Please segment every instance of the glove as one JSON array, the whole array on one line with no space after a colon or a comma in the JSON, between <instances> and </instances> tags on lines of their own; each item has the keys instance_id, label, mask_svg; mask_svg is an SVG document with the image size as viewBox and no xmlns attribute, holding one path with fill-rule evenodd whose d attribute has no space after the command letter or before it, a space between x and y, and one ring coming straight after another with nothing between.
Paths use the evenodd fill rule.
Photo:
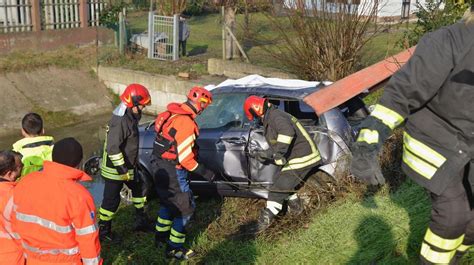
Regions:
<instances>
[{"instance_id":1,"label":"glove","mask_svg":"<svg viewBox=\"0 0 474 265\"><path fill-rule=\"evenodd\" d=\"M117 166L116 169L120 176L120 177L123 181L127 181L131 180L131 177L129 173L128 172L128 168L124 165L119 165L121 166Z\"/></svg>"},{"instance_id":2,"label":"glove","mask_svg":"<svg viewBox=\"0 0 474 265\"><path fill-rule=\"evenodd\" d=\"M256 152L256 157L255 157L258 161L263 163L273 161L273 157L274 155L272 150L271 149L268 149L264 150L260 150Z\"/></svg>"},{"instance_id":3,"label":"glove","mask_svg":"<svg viewBox=\"0 0 474 265\"><path fill-rule=\"evenodd\" d=\"M215 177L215 173L207 168L201 163L200 163L197 168L192 172L197 174L201 176L205 179L207 180L211 183L214 181Z\"/></svg>"},{"instance_id":4,"label":"glove","mask_svg":"<svg viewBox=\"0 0 474 265\"><path fill-rule=\"evenodd\" d=\"M376 148L372 148L368 147L365 143L356 142L351 145L352 157L351 165L350 170L353 175L358 179L368 184L373 185L383 185L385 182L378 160L378 151Z\"/></svg>"},{"instance_id":5,"label":"glove","mask_svg":"<svg viewBox=\"0 0 474 265\"><path fill-rule=\"evenodd\" d=\"M131 179L131 177L129 173L127 171L127 173L120 175L121 179L124 181L130 181Z\"/></svg>"}]
</instances>

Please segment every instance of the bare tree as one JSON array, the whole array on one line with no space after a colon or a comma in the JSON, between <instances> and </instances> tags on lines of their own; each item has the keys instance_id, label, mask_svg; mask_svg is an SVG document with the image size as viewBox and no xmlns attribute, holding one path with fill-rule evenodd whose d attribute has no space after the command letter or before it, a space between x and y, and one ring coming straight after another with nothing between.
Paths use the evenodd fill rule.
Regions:
<instances>
[{"instance_id":1,"label":"bare tree","mask_svg":"<svg viewBox=\"0 0 474 265\"><path fill-rule=\"evenodd\" d=\"M276 29L278 33L275 39L277 45L266 48L270 55L276 58L279 62L301 78L309 80L337 80L353 72L359 60L361 48L381 30L374 22L379 7L377 0L363 0L357 4L352 0L352 4L346 0L295 0L286 2L286 17L267 16L271 23Z\"/></svg>"},{"instance_id":2,"label":"bare tree","mask_svg":"<svg viewBox=\"0 0 474 265\"><path fill-rule=\"evenodd\" d=\"M186 8L186 0L156 0L156 5L157 13L161 15L170 16L171 16L175 14L179 14L183 12Z\"/></svg>"}]
</instances>

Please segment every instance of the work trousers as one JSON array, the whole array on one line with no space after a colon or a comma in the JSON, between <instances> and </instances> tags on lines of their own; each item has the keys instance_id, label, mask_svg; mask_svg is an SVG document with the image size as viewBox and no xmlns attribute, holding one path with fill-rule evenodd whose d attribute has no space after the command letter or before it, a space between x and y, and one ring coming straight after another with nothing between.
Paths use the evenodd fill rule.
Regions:
<instances>
[{"instance_id":1,"label":"work trousers","mask_svg":"<svg viewBox=\"0 0 474 265\"><path fill-rule=\"evenodd\" d=\"M181 56L185 57L183 56L187 56L186 49L186 43L187 41L185 40L183 41L179 41L179 51L181 55Z\"/></svg>"},{"instance_id":2,"label":"work trousers","mask_svg":"<svg viewBox=\"0 0 474 265\"><path fill-rule=\"evenodd\" d=\"M313 168L310 166L305 168L293 170L281 171L278 174L275 178L273 184L270 188L270 192L268 196L268 201L274 202L280 204L281 204L290 196L295 193L295 192L301 185L306 179L308 175Z\"/></svg>"},{"instance_id":3,"label":"work trousers","mask_svg":"<svg viewBox=\"0 0 474 265\"><path fill-rule=\"evenodd\" d=\"M186 226L194 212L195 204L192 192L189 185L188 172L184 169L177 169L175 164L169 161L160 159L157 159L152 162L154 174L154 179L155 185L160 202L160 207L155 227L158 238L167 238L168 245L173 249L177 249L182 247L186 238Z\"/></svg>"},{"instance_id":4,"label":"work trousers","mask_svg":"<svg viewBox=\"0 0 474 265\"><path fill-rule=\"evenodd\" d=\"M119 206L121 199L120 192L124 184L132 190L132 201L136 209L143 209L146 201L146 197L145 190L143 182L139 182L135 180L125 181L113 180L104 178L105 182L102 205L99 211L99 219L102 221L108 221L112 220Z\"/></svg>"},{"instance_id":5,"label":"work trousers","mask_svg":"<svg viewBox=\"0 0 474 265\"><path fill-rule=\"evenodd\" d=\"M451 264L455 263L457 258L461 257L474 242L474 213L470 203L471 194L470 186L467 180L467 176L463 177L459 176L457 181L452 181L443 193L439 195L432 193L430 194L432 203L431 218L430 223L421 246L420 257L423 264ZM461 174L465 176L464 171Z\"/></svg>"}]
</instances>

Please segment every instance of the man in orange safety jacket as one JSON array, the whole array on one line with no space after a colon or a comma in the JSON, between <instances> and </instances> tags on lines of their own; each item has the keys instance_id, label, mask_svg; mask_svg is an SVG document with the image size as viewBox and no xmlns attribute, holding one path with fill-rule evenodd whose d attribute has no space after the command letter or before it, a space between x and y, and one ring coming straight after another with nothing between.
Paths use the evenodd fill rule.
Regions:
<instances>
[{"instance_id":1,"label":"man in orange safety jacket","mask_svg":"<svg viewBox=\"0 0 474 265\"><path fill-rule=\"evenodd\" d=\"M22 169L21 158L20 154L10 151L1 151L0 154L0 228L0 264L19 265L24 265L24 260L23 251L19 241L18 235L12 231L10 219L13 206L13 201L12 196L14 187Z\"/></svg>"},{"instance_id":2,"label":"man in orange safety jacket","mask_svg":"<svg viewBox=\"0 0 474 265\"><path fill-rule=\"evenodd\" d=\"M215 176L213 172L197 161L197 152L195 144L195 140L199 134L199 129L195 121L196 116L202 113L212 101L212 94L203 87L196 86L191 89L187 96L187 101L181 104L177 103L170 103L167 107L167 111L158 115L155 124L157 135L154 145L153 155L154 179L157 192L161 203L156 224L155 244L159 246L166 242L166 256L180 260L189 259L195 255L194 251L184 247L186 236L186 227L194 211L195 205L188 177L189 172L199 175L212 182Z\"/></svg>"},{"instance_id":3,"label":"man in orange safety jacket","mask_svg":"<svg viewBox=\"0 0 474 265\"><path fill-rule=\"evenodd\" d=\"M18 183L13 192L14 202L14 212L12 220L13 231L17 232L21 238L28 265L64 264L62 265L84 264L88 265L95 264L103 264L100 255L100 245L96 226L95 209L93 199L89 192L76 181L88 181L92 178L78 168L83 156L81 145L73 138L66 138L56 143L52 152L52 158L53 162L45 161L43 170L32 173Z\"/></svg>"}]
</instances>

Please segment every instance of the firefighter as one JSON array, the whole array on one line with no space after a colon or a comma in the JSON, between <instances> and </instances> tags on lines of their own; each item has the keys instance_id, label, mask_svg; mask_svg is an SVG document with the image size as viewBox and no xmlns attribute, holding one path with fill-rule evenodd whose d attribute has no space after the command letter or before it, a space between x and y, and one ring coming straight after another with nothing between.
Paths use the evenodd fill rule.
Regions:
<instances>
[{"instance_id":1,"label":"firefighter","mask_svg":"<svg viewBox=\"0 0 474 265\"><path fill-rule=\"evenodd\" d=\"M18 141L13 144L13 150L23 155L22 156L23 169L21 175L22 176L32 172L40 170L42 168L44 159L45 160L51 161L51 154L54 141L53 137L44 135L43 121L40 115L36 113L27 113L22 120L22 128L21 132L24 138Z\"/></svg>"},{"instance_id":2,"label":"firefighter","mask_svg":"<svg viewBox=\"0 0 474 265\"><path fill-rule=\"evenodd\" d=\"M362 122L357 140L352 146L353 157L351 168L353 175L366 182L375 185L384 183L377 157L384 142L396 127L405 122L405 130L403 138L403 150L402 169L411 178L429 191L432 203L431 220L421 245L420 258L423 264L450 264L458 262L460 258L474 242L474 213L470 199L474 185L474 104L472 104L474 88L474 6L466 12L463 21L424 35L418 44L414 53L410 59L389 81L380 100L369 117Z\"/></svg>"},{"instance_id":3,"label":"firefighter","mask_svg":"<svg viewBox=\"0 0 474 265\"><path fill-rule=\"evenodd\" d=\"M167 110L159 115L156 120L155 127L157 134L154 146L152 163L154 170L154 180L161 204L156 224L155 245L160 246L166 243L166 257L181 260L188 259L195 255L194 251L183 246L186 236L185 228L195 210L195 202L189 185L188 172L200 175L211 182L214 178L214 173L196 160L197 149L196 151L195 140L199 134L199 129L194 120L196 116L202 113L212 101L212 95L205 87L192 87L187 96L187 101L181 104L177 103L171 103L167 106Z\"/></svg>"},{"instance_id":4,"label":"firefighter","mask_svg":"<svg viewBox=\"0 0 474 265\"><path fill-rule=\"evenodd\" d=\"M78 181L90 181L91 177L78 169L83 156L82 147L74 138L66 138L57 142L53 148L52 157L53 161L45 161L43 169L30 174L16 185L13 191L13 202L14 206L12 220L12 229L20 236L23 248L27 258L27 265L65 264L101 264L99 239L96 227L95 208L92 196Z\"/></svg>"},{"instance_id":5,"label":"firefighter","mask_svg":"<svg viewBox=\"0 0 474 265\"><path fill-rule=\"evenodd\" d=\"M17 234L12 231L11 224L11 215L13 207L12 198L13 190L17 179L20 175L22 167L21 158L20 154L9 151L0 151L0 211L3 214L0 214L0 264L23 265L24 261L23 251Z\"/></svg>"},{"instance_id":6,"label":"firefighter","mask_svg":"<svg viewBox=\"0 0 474 265\"><path fill-rule=\"evenodd\" d=\"M137 231L147 231L152 229L149 224L144 210L144 206L146 201L146 192L144 184L135 174L138 158L139 139L138 124L141 117L143 108L151 103L151 98L148 90L143 86L139 84L130 84L120 96L121 102L119 106L113 111L112 117L108 124L101 166L101 174L105 181L103 200L99 212L99 220L100 240L117 241L118 239L113 237L111 223L120 203L120 192L124 184L132 190L132 201L136 210L134 229Z\"/></svg>"},{"instance_id":7,"label":"firefighter","mask_svg":"<svg viewBox=\"0 0 474 265\"><path fill-rule=\"evenodd\" d=\"M303 210L302 200L298 197L294 191L321 159L318 149L308 133L295 117L287 113L276 108L264 98L252 95L245 100L243 107L246 115L249 120L260 119L263 123L265 137L270 146L268 150L260 150L254 156L260 161L266 163L272 163L281 167L270 189L266 206L261 212L256 226L251 229L255 234L263 231L268 228L279 212L282 210L284 201L287 200L289 211L299 215Z\"/></svg>"}]
</instances>

